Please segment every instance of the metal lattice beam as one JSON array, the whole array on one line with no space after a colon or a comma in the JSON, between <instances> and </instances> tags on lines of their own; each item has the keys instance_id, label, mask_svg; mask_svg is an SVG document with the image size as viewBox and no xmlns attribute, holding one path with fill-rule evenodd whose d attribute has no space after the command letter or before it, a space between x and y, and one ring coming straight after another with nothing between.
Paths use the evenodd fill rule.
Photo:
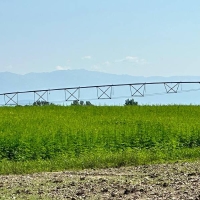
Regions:
<instances>
[{"instance_id":1,"label":"metal lattice beam","mask_svg":"<svg viewBox=\"0 0 200 200\"><path fill-rule=\"evenodd\" d=\"M5 92L4 96L4 99L5 105L18 105L18 93L17 92L12 94L6 94Z\"/></svg>"},{"instance_id":2,"label":"metal lattice beam","mask_svg":"<svg viewBox=\"0 0 200 200\"><path fill-rule=\"evenodd\" d=\"M100 99L111 99L112 97L112 86L104 86L102 87L97 87L97 98Z\"/></svg>"},{"instance_id":3,"label":"metal lattice beam","mask_svg":"<svg viewBox=\"0 0 200 200\"><path fill-rule=\"evenodd\" d=\"M164 83L165 88L167 93L177 93L179 88L180 83Z\"/></svg>"},{"instance_id":4,"label":"metal lattice beam","mask_svg":"<svg viewBox=\"0 0 200 200\"><path fill-rule=\"evenodd\" d=\"M65 101L75 101L73 100L78 101L79 101L80 97L80 88L79 87L74 89L69 88L71 89L65 89Z\"/></svg>"},{"instance_id":5,"label":"metal lattice beam","mask_svg":"<svg viewBox=\"0 0 200 200\"><path fill-rule=\"evenodd\" d=\"M144 97L145 89L145 84L133 85L131 84L130 86L131 96L140 97Z\"/></svg>"},{"instance_id":6,"label":"metal lattice beam","mask_svg":"<svg viewBox=\"0 0 200 200\"><path fill-rule=\"evenodd\" d=\"M45 91L34 91L34 102L43 101L48 102L48 90L43 90ZM46 98L45 96L46 94Z\"/></svg>"}]
</instances>

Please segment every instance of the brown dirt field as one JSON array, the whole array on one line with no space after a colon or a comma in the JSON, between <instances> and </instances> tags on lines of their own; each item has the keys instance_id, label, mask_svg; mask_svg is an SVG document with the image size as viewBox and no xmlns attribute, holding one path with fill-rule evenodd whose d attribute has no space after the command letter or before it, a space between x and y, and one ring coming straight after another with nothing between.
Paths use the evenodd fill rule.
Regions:
<instances>
[{"instance_id":1,"label":"brown dirt field","mask_svg":"<svg viewBox=\"0 0 200 200\"><path fill-rule=\"evenodd\" d=\"M132 167L127 167L104 169L93 169L77 171L49 172L24 175L0 175L0 199L69 199L73 200L82 199L128 199L132 200L136 199L140 200L157 199L171 199L200 200L200 162L193 162L191 163L185 163L163 164L152 165Z\"/></svg>"}]
</instances>

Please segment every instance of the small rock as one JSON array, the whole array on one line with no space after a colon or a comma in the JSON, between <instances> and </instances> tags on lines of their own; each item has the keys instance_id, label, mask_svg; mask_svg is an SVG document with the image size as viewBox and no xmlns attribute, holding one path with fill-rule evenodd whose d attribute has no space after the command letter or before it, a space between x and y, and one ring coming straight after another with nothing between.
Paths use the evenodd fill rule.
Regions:
<instances>
[{"instance_id":1,"label":"small rock","mask_svg":"<svg viewBox=\"0 0 200 200\"><path fill-rule=\"evenodd\" d=\"M15 193L16 194L20 194L20 190L16 190Z\"/></svg>"},{"instance_id":2,"label":"small rock","mask_svg":"<svg viewBox=\"0 0 200 200\"><path fill-rule=\"evenodd\" d=\"M75 186L76 185L74 181L73 180L70 184L71 186Z\"/></svg>"},{"instance_id":3,"label":"small rock","mask_svg":"<svg viewBox=\"0 0 200 200\"><path fill-rule=\"evenodd\" d=\"M99 182L107 182L107 179L103 178L99 178Z\"/></svg>"},{"instance_id":4,"label":"small rock","mask_svg":"<svg viewBox=\"0 0 200 200\"><path fill-rule=\"evenodd\" d=\"M142 188L138 191L143 192L144 192L144 189Z\"/></svg>"},{"instance_id":5,"label":"small rock","mask_svg":"<svg viewBox=\"0 0 200 200\"><path fill-rule=\"evenodd\" d=\"M134 193L138 190L134 187L132 188L131 188L130 192L133 193Z\"/></svg>"},{"instance_id":6,"label":"small rock","mask_svg":"<svg viewBox=\"0 0 200 200\"><path fill-rule=\"evenodd\" d=\"M85 176L81 176L80 179L81 181L85 180Z\"/></svg>"},{"instance_id":7,"label":"small rock","mask_svg":"<svg viewBox=\"0 0 200 200\"><path fill-rule=\"evenodd\" d=\"M112 192L111 195L112 197L116 197L116 193L114 192Z\"/></svg>"},{"instance_id":8,"label":"small rock","mask_svg":"<svg viewBox=\"0 0 200 200\"><path fill-rule=\"evenodd\" d=\"M168 183L164 182L163 185L163 187L167 187L168 185Z\"/></svg>"},{"instance_id":9,"label":"small rock","mask_svg":"<svg viewBox=\"0 0 200 200\"><path fill-rule=\"evenodd\" d=\"M125 189L124 194L126 195L130 193L131 191L129 189Z\"/></svg>"},{"instance_id":10,"label":"small rock","mask_svg":"<svg viewBox=\"0 0 200 200\"><path fill-rule=\"evenodd\" d=\"M103 188L102 187L101 192L105 193L103 192L108 192L108 188Z\"/></svg>"},{"instance_id":11,"label":"small rock","mask_svg":"<svg viewBox=\"0 0 200 200\"><path fill-rule=\"evenodd\" d=\"M197 174L194 172L190 173L189 172L188 176L195 176Z\"/></svg>"},{"instance_id":12,"label":"small rock","mask_svg":"<svg viewBox=\"0 0 200 200\"><path fill-rule=\"evenodd\" d=\"M54 183L59 183L63 182L63 180L59 178L57 178L51 181Z\"/></svg>"},{"instance_id":13,"label":"small rock","mask_svg":"<svg viewBox=\"0 0 200 200\"><path fill-rule=\"evenodd\" d=\"M159 176L156 174L150 174L149 177L151 178L155 178Z\"/></svg>"},{"instance_id":14,"label":"small rock","mask_svg":"<svg viewBox=\"0 0 200 200\"><path fill-rule=\"evenodd\" d=\"M84 190L80 190L75 194L78 196L84 195Z\"/></svg>"}]
</instances>

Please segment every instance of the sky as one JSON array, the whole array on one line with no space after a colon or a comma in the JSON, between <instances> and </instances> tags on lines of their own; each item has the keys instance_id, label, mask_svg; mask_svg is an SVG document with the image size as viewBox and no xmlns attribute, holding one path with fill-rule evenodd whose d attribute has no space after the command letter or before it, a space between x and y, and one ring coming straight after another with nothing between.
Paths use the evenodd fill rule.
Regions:
<instances>
[{"instance_id":1,"label":"sky","mask_svg":"<svg viewBox=\"0 0 200 200\"><path fill-rule=\"evenodd\" d=\"M6 71L20 74L24 74L32 72L49 72L57 70L65 70L84 69L92 71L97 71L115 74L126 74L136 76L187 76L200 75L200 0L92 0L36 0L32 1L24 0L0 0L0 72Z\"/></svg>"}]
</instances>

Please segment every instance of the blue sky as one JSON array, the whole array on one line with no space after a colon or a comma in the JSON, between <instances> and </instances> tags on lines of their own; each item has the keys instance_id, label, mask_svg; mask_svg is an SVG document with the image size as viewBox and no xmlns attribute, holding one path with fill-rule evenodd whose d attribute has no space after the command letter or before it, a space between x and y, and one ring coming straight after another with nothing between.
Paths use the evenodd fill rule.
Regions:
<instances>
[{"instance_id":1,"label":"blue sky","mask_svg":"<svg viewBox=\"0 0 200 200\"><path fill-rule=\"evenodd\" d=\"M4 0L0 0L0 72L7 71L22 74L33 72L47 72L66 69L83 69L118 74L126 74L138 76L151 76L200 75L200 0L92 0Z\"/></svg>"}]
</instances>

